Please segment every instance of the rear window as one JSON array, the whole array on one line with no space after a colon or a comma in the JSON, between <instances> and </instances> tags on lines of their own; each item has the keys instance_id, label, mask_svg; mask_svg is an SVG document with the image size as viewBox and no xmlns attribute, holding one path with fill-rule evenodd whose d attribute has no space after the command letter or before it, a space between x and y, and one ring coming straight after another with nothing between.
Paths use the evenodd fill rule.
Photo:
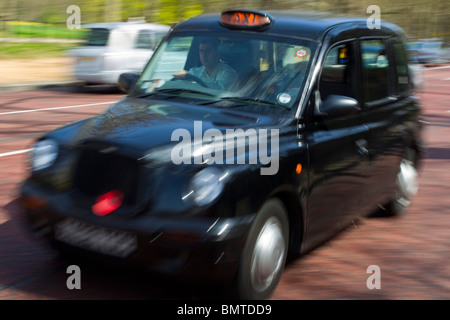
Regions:
<instances>
[{"instance_id":1,"label":"rear window","mask_svg":"<svg viewBox=\"0 0 450 320\"><path fill-rule=\"evenodd\" d=\"M396 74L397 90L399 95L408 95L410 90L410 82L408 68L408 64L406 52L403 43L397 40L393 41L393 49L394 57L396 64Z\"/></svg>"},{"instance_id":2,"label":"rear window","mask_svg":"<svg viewBox=\"0 0 450 320\"><path fill-rule=\"evenodd\" d=\"M87 41L86 45L91 46L105 46L107 45L110 31L107 29L97 28L93 28L88 32Z\"/></svg>"}]
</instances>

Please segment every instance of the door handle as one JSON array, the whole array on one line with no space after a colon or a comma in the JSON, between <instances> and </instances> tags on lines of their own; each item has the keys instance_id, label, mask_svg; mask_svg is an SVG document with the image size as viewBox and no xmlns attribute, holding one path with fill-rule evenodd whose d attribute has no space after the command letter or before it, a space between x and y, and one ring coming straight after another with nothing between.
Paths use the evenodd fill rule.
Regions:
<instances>
[{"instance_id":1,"label":"door handle","mask_svg":"<svg viewBox=\"0 0 450 320\"><path fill-rule=\"evenodd\" d=\"M357 150L359 154L364 156L369 154L368 148L368 144L366 140L364 139L360 139L356 141L355 142L355 143Z\"/></svg>"}]
</instances>

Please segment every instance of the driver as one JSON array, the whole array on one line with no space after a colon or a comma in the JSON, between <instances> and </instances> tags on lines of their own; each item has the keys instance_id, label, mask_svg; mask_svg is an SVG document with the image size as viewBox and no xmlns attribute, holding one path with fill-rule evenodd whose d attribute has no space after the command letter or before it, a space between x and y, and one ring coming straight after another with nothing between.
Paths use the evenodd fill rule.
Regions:
<instances>
[{"instance_id":1,"label":"driver","mask_svg":"<svg viewBox=\"0 0 450 320\"><path fill-rule=\"evenodd\" d=\"M197 77L201 80L210 88L226 90L230 89L237 78L237 72L234 70L220 59L218 51L219 41L216 39L212 38L210 39L203 39L199 45L199 55L202 66L192 68L188 71L184 70L180 70L173 74L176 78L181 79L185 78L187 74Z\"/></svg>"}]
</instances>

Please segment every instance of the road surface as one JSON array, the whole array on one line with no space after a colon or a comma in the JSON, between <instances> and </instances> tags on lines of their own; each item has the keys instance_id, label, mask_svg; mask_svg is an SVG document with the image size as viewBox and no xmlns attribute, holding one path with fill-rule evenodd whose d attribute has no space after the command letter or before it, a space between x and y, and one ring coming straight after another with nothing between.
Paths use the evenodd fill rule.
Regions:
<instances>
[{"instance_id":1,"label":"road surface","mask_svg":"<svg viewBox=\"0 0 450 320\"><path fill-rule=\"evenodd\" d=\"M391 218L372 217L356 223L330 241L303 257L287 265L280 283L272 296L274 300L383 299L391 300L406 299L450 299L450 198L448 194L450 181L450 66L427 68L424 75L425 82L419 96L424 106L424 135L426 151L420 175L420 188L418 194L404 216ZM34 139L44 132L76 120L95 115L123 96L113 88L106 87L69 89L65 88L18 92L0 93L0 300L101 299L207 299L221 296L220 288L198 287L188 284L182 284L141 273L126 273L121 270L91 265L61 257L43 241L32 237L23 227L23 217L17 205L18 187L27 174L27 153ZM70 275L66 270L72 263L81 267L81 289L68 289L66 283ZM379 275L380 288L369 289L372 275Z\"/></svg>"}]
</instances>

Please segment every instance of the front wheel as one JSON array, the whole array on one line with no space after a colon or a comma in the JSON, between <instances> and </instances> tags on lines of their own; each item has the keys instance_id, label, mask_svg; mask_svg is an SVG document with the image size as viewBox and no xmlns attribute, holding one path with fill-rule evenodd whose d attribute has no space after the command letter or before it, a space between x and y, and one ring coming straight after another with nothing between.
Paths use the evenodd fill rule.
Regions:
<instances>
[{"instance_id":1,"label":"front wheel","mask_svg":"<svg viewBox=\"0 0 450 320\"><path fill-rule=\"evenodd\" d=\"M237 279L237 290L240 299L250 300L253 299L265 299L269 297L277 285L283 272L287 254L288 247L289 227L286 210L280 200L276 199L271 199L263 206L257 215L251 228L243 251Z\"/></svg>"}]
</instances>

